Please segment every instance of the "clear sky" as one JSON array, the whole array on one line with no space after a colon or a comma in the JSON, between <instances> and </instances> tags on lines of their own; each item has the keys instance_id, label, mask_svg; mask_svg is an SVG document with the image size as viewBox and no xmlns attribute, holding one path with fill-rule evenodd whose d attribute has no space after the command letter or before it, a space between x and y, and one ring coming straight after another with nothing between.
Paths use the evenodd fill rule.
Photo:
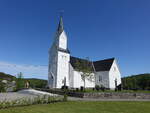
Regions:
<instances>
[{"instance_id":1,"label":"clear sky","mask_svg":"<svg viewBox=\"0 0 150 113\"><path fill-rule=\"evenodd\" d=\"M48 50L51 45L58 24L59 18L59 10L64 10L64 15L63 17L65 30L68 36L68 46L70 51L72 55L83 58L88 57L92 60L99 60L107 58L115 57L118 61L121 70L122 76L126 76L134 74L142 73L146 73L150 72L150 0L0 0L0 62L2 62L0 66L0 72L4 72L9 73L10 67L12 67L8 65L23 65L27 66L44 65L48 65ZM41 74L38 73L33 77L42 78ZM29 73L24 76L27 77L32 77L33 75ZM9 68L8 69L4 69L3 65ZM46 74L42 76L46 78Z\"/></svg>"}]
</instances>

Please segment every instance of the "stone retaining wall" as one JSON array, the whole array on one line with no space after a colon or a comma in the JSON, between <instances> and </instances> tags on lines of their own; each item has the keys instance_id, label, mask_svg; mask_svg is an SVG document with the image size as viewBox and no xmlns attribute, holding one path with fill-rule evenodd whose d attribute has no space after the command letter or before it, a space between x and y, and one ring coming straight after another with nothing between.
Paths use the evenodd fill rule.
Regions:
<instances>
[{"instance_id":1,"label":"stone retaining wall","mask_svg":"<svg viewBox=\"0 0 150 113\"><path fill-rule=\"evenodd\" d=\"M77 92L67 92L68 97L69 96L83 98L92 98L107 99L150 99L150 93L135 93L137 92L133 93L117 92L95 92L91 93ZM42 91L44 91L57 94L63 95L65 93L61 90L52 90L48 89L44 90L42 88Z\"/></svg>"},{"instance_id":2,"label":"stone retaining wall","mask_svg":"<svg viewBox=\"0 0 150 113\"><path fill-rule=\"evenodd\" d=\"M100 92L102 93L84 93L83 99L84 98L93 98L108 99L150 99L150 93L126 93L118 92L108 93L104 93Z\"/></svg>"}]
</instances>

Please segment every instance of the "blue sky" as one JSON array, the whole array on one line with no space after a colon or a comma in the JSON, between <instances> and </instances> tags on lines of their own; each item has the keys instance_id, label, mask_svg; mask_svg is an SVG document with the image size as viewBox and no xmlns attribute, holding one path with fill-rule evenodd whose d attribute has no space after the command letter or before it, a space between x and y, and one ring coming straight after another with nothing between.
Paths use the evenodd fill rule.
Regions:
<instances>
[{"instance_id":1,"label":"blue sky","mask_svg":"<svg viewBox=\"0 0 150 113\"><path fill-rule=\"evenodd\" d=\"M68 46L70 51L72 55L83 58L88 57L93 60L99 60L107 58L115 57L118 61L122 74L122 76L126 76L134 74L145 73L150 72L150 43L150 0L0 0L0 72L4 72L8 73L15 74L20 71L20 67L13 70L6 64L13 65L24 66L26 69L28 66L28 73L22 68L25 77L47 78L47 70L45 65L49 64L48 63L48 50L51 45L57 26L59 19L58 11L64 9L64 15L63 17L65 30L68 36ZM33 70L30 66L38 67L39 71L33 74ZM44 71L40 67L41 65L45 67Z\"/></svg>"}]
</instances>

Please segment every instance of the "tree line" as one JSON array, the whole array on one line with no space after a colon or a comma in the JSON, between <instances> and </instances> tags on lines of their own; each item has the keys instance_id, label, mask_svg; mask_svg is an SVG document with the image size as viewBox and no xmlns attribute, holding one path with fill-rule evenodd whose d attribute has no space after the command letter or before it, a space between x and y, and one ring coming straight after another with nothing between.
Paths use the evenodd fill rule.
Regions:
<instances>
[{"instance_id":1,"label":"tree line","mask_svg":"<svg viewBox=\"0 0 150 113\"><path fill-rule=\"evenodd\" d=\"M123 77L122 80L122 85L123 89L132 90L150 90L150 73L145 73L145 74L131 75L133 76Z\"/></svg>"}]
</instances>

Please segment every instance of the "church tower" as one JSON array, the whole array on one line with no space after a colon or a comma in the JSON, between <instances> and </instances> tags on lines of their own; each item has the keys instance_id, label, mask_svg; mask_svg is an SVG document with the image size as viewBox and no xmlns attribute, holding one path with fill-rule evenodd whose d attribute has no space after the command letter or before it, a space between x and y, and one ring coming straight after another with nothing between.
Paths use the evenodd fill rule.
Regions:
<instances>
[{"instance_id":1,"label":"church tower","mask_svg":"<svg viewBox=\"0 0 150 113\"><path fill-rule=\"evenodd\" d=\"M64 83L63 84L64 79L65 79L67 87L69 84L69 67L70 55L69 51L67 47L67 36L64 30L63 21L62 17L60 17L59 25L58 26L54 40L54 41L49 51L49 59L48 76L48 84L50 88L60 88L62 87Z\"/></svg>"}]
</instances>

